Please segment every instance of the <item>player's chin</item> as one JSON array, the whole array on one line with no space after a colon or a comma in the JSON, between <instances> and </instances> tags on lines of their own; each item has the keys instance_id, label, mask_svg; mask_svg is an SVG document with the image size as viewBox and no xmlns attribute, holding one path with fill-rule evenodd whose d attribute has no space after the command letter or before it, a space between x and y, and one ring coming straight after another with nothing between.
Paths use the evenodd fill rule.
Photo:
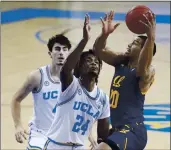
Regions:
<instances>
[{"instance_id":1,"label":"player's chin","mask_svg":"<svg viewBox=\"0 0 171 150\"><path fill-rule=\"evenodd\" d=\"M98 74L98 71L97 71L93 70L95 71L89 71L88 75L89 74L93 76L98 76L99 72Z\"/></svg>"},{"instance_id":2,"label":"player's chin","mask_svg":"<svg viewBox=\"0 0 171 150\"><path fill-rule=\"evenodd\" d=\"M59 62L58 64L57 62L57 66L63 66L65 64L63 62Z\"/></svg>"}]
</instances>

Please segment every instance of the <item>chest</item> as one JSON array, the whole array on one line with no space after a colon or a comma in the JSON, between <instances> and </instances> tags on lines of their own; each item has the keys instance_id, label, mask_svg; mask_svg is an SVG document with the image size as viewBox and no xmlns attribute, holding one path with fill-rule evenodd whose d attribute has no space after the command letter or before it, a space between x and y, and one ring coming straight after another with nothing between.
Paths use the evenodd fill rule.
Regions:
<instances>
[{"instance_id":1,"label":"chest","mask_svg":"<svg viewBox=\"0 0 171 150\"><path fill-rule=\"evenodd\" d=\"M33 93L34 98L37 99L38 99L46 103L46 102L55 101L57 98L58 100L59 95L61 91L61 85L60 83L56 84L46 81L41 85L41 89L40 92L36 93Z\"/></svg>"},{"instance_id":2,"label":"chest","mask_svg":"<svg viewBox=\"0 0 171 150\"><path fill-rule=\"evenodd\" d=\"M73 114L72 115L75 116L74 114L79 114L83 116L85 117L83 118L91 118L97 120L100 116L102 113L104 105L102 100L100 96L100 95L96 98L97 97L93 98L91 97L80 88L79 87L76 93L73 98L61 104L59 104L60 110L61 108L60 113L64 113L67 109L67 111L69 114L69 115Z\"/></svg>"},{"instance_id":3,"label":"chest","mask_svg":"<svg viewBox=\"0 0 171 150\"><path fill-rule=\"evenodd\" d=\"M113 87L117 89L126 88L134 86L136 84L137 84L136 76L135 71L135 69L121 68L120 68L116 70L111 83L111 87Z\"/></svg>"}]
</instances>

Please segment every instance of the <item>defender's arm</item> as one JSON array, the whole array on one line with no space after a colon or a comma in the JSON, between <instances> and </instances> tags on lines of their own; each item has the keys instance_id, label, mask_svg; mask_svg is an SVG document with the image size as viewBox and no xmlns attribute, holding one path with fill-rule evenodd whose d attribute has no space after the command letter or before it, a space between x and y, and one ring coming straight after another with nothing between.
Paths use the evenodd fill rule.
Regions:
<instances>
[{"instance_id":1,"label":"defender's arm","mask_svg":"<svg viewBox=\"0 0 171 150\"><path fill-rule=\"evenodd\" d=\"M83 38L73 52L70 54L66 60L66 62L63 67L61 71L60 77L62 84L62 91L65 91L70 84L71 84L73 80L73 76L72 71L75 67L79 59L81 54L85 47L89 39L89 32L90 28L89 23L89 17L90 16L86 15L84 24L83 33Z\"/></svg>"}]
</instances>

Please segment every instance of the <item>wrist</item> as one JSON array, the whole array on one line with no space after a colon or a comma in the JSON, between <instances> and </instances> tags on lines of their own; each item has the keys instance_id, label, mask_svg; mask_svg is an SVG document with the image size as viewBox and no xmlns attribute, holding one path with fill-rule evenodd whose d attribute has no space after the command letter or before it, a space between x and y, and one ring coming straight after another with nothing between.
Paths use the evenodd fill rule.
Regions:
<instances>
[{"instance_id":1,"label":"wrist","mask_svg":"<svg viewBox=\"0 0 171 150\"><path fill-rule=\"evenodd\" d=\"M108 38L109 34L107 34L101 33L100 37L105 40Z\"/></svg>"},{"instance_id":2,"label":"wrist","mask_svg":"<svg viewBox=\"0 0 171 150\"><path fill-rule=\"evenodd\" d=\"M21 123L17 123L16 125L15 123L15 128L22 127L22 124Z\"/></svg>"},{"instance_id":3,"label":"wrist","mask_svg":"<svg viewBox=\"0 0 171 150\"><path fill-rule=\"evenodd\" d=\"M147 35L148 39L151 41L155 41L155 36L149 35Z\"/></svg>"},{"instance_id":4,"label":"wrist","mask_svg":"<svg viewBox=\"0 0 171 150\"><path fill-rule=\"evenodd\" d=\"M85 38L83 37L81 41L86 42L88 42L89 38Z\"/></svg>"}]
</instances>

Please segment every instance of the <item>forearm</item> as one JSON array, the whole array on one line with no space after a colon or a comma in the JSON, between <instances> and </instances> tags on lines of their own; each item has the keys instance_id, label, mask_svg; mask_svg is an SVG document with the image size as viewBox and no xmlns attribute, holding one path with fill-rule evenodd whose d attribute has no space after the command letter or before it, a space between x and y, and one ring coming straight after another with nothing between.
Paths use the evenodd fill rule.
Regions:
<instances>
[{"instance_id":1,"label":"forearm","mask_svg":"<svg viewBox=\"0 0 171 150\"><path fill-rule=\"evenodd\" d=\"M103 140L107 138L109 134L109 124L108 120L104 120L106 121L101 122L103 121L99 121L97 127L97 137L98 139L102 139Z\"/></svg>"},{"instance_id":2,"label":"forearm","mask_svg":"<svg viewBox=\"0 0 171 150\"><path fill-rule=\"evenodd\" d=\"M11 111L14 123L15 127L20 126L22 125L21 120L20 114L21 112L21 106L19 101L13 100L12 99L11 107Z\"/></svg>"},{"instance_id":3,"label":"forearm","mask_svg":"<svg viewBox=\"0 0 171 150\"><path fill-rule=\"evenodd\" d=\"M148 38L145 43L143 48L139 56L138 65L139 74L142 75L149 69L149 67L151 64L153 56L154 40L153 38Z\"/></svg>"},{"instance_id":4,"label":"forearm","mask_svg":"<svg viewBox=\"0 0 171 150\"><path fill-rule=\"evenodd\" d=\"M108 36L105 36L101 34L96 40L94 44L93 48L97 56L98 54L98 56L101 55L102 52L106 45L106 43Z\"/></svg>"},{"instance_id":5,"label":"forearm","mask_svg":"<svg viewBox=\"0 0 171 150\"><path fill-rule=\"evenodd\" d=\"M63 71L69 72L67 71L71 72L72 70L73 69L74 69L79 59L81 54L85 47L88 41L89 40L82 39L78 45L75 49L68 57L66 61L66 62L63 67Z\"/></svg>"}]
</instances>

